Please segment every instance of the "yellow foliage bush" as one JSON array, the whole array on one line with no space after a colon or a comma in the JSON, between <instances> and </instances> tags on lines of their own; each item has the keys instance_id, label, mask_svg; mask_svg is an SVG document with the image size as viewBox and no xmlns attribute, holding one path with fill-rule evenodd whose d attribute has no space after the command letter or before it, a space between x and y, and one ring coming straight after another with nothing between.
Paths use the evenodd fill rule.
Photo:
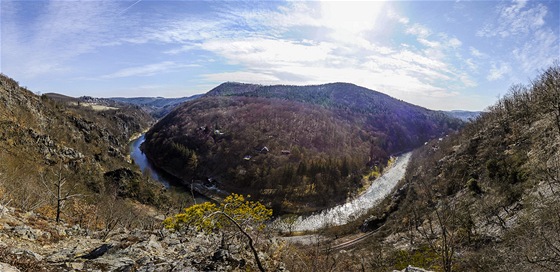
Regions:
<instances>
[{"instance_id":1,"label":"yellow foliage bush","mask_svg":"<svg viewBox=\"0 0 560 272\"><path fill-rule=\"evenodd\" d=\"M261 230L264 226L264 222L272 216L272 210L267 208L258 201L248 201L243 195L237 194L231 194L224 199L223 202L218 205L208 202L194 205L185 209L183 213L176 214L175 216L165 219L163 223L165 227L169 229L194 228L200 231L210 231L216 228L221 228L229 226L233 223L222 216L217 216L218 214L223 213L231 218L238 224L248 228L255 226Z\"/></svg>"}]
</instances>

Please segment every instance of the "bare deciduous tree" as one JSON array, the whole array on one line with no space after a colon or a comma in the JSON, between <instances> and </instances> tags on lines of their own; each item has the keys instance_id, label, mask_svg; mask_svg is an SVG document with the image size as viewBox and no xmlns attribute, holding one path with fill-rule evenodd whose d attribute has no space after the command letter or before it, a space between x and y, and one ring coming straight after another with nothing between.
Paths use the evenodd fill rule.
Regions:
<instances>
[{"instance_id":1,"label":"bare deciduous tree","mask_svg":"<svg viewBox=\"0 0 560 272\"><path fill-rule=\"evenodd\" d=\"M50 195L56 199L56 222L59 223L62 210L66 201L72 198L82 196L81 194L71 194L75 191L77 183L74 183L70 189L66 190L64 188L67 182L67 180L63 173L63 166L61 162L59 169L55 172L53 171L54 176L54 180L50 182L46 180L45 176L41 174L41 181L47 190Z\"/></svg>"}]
</instances>

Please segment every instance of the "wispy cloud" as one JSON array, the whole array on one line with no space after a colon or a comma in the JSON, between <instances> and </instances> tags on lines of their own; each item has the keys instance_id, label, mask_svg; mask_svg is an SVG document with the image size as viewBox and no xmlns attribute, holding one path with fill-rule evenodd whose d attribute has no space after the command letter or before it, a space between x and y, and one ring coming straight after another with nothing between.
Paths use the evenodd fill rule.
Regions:
<instances>
[{"instance_id":1,"label":"wispy cloud","mask_svg":"<svg viewBox=\"0 0 560 272\"><path fill-rule=\"evenodd\" d=\"M41 2L37 1L21 2L2 1L2 16L15 18L11 20L2 20L3 44L2 58L8 63L18 63L18 66L10 67L12 72L25 78L60 72L68 72L71 68L66 64L71 59L86 53L94 51L97 47L114 40L116 33L110 31L114 26L116 13L118 9L118 4L112 2L90 1L81 2L78 4L72 1L57 1ZM23 30L15 17L25 8L37 9L37 15L24 22L27 27Z\"/></svg>"},{"instance_id":2,"label":"wispy cloud","mask_svg":"<svg viewBox=\"0 0 560 272\"><path fill-rule=\"evenodd\" d=\"M110 74L102 76L101 78L111 79L116 78L130 77L141 76L150 76L163 73L166 73L178 70L182 68L191 67L195 67L199 65L193 64L181 64L169 61L165 61L163 62L157 63L122 69Z\"/></svg>"},{"instance_id":3,"label":"wispy cloud","mask_svg":"<svg viewBox=\"0 0 560 272\"><path fill-rule=\"evenodd\" d=\"M560 46L557 27L555 33L545 22L545 18L549 13L548 9L543 3L518 0L506 5L498 5L497 12L498 15L495 21L489 23L477 32L477 36L489 38L496 37L502 38L503 42L513 45L507 58L516 60L523 73L532 73L546 65L550 65L554 59L558 59L560 50ZM512 68L501 65L499 68L493 65L487 78L489 80L495 80L500 79L505 72L509 72ZM488 56L477 54L480 52L473 48L471 54L477 57L486 57Z\"/></svg>"},{"instance_id":4,"label":"wispy cloud","mask_svg":"<svg viewBox=\"0 0 560 272\"><path fill-rule=\"evenodd\" d=\"M475 47L471 46L472 47L469 47L470 54L475 57L480 58L487 56L481 52L477 49Z\"/></svg>"},{"instance_id":5,"label":"wispy cloud","mask_svg":"<svg viewBox=\"0 0 560 272\"><path fill-rule=\"evenodd\" d=\"M494 81L502 78L508 73L512 70L509 64L503 62L498 66L494 63L493 63L488 75L487 78L490 81Z\"/></svg>"},{"instance_id":6,"label":"wispy cloud","mask_svg":"<svg viewBox=\"0 0 560 272\"><path fill-rule=\"evenodd\" d=\"M523 46L514 49L512 53L516 60L520 62L524 72L534 72L543 67L543 65L551 65L554 60L560 58L560 45L558 36L549 29L541 29L534 32L534 41L524 43Z\"/></svg>"},{"instance_id":7,"label":"wispy cloud","mask_svg":"<svg viewBox=\"0 0 560 272\"><path fill-rule=\"evenodd\" d=\"M280 83L285 84L312 84L336 81L347 81L364 84L369 87L382 87L395 92L399 89L416 90L429 96L438 92L439 97L444 92L453 93L442 87L444 82L456 81L453 85L463 89L466 82L472 86L472 81L463 81L445 63L434 56L443 56L447 50L455 50L462 46L462 42L456 37L450 38L446 35L436 35L428 40L433 31L419 24L408 25L409 19L398 15L393 12L390 19L407 26L409 34L418 36L419 42L425 46L430 47L433 51L411 50L402 50L379 45L371 35L371 29L381 17L371 19L371 10L381 13L384 3L374 3L350 4L335 2L292 2L275 9L240 9L236 6L229 10L220 10L220 15L171 21L162 28L152 27L140 36L127 41L135 43L146 43L152 41L181 45L164 53L176 55L196 50L211 52L223 58L228 64L243 67L244 71L209 73L203 75L204 79L218 82L233 80L246 81L264 84ZM302 28L310 28L325 35L311 37L306 40L286 35ZM347 9L343 14L347 17L340 18L341 9Z\"/></svg>"},{"instance_id":8,"label":"wispy cloud","mask_svg":"<svg viewBox=\"0 0 560 272\"><path fill-rule=\"evenodd\" d=\"M527 1L514 1L509 5L501 6L498 10L498 16L494 22L490 22L477 32L477 35L483 37L492 37L496 36L505 37L529 33L543 26L544 24L544 18L547 14L548 11L545 5L539 4L535 5L532 7L527 7Z\"/></svg>"},{"instance_id":9,"label":"wispy cloud","mask_svg":"<svg viewBox=\"0 0 560 272\"><path fill-rule=\"evenodd\" d=\"M407 28L406 33L418 36L420 38L425 38L431 35L431 31L426 27L419 24L415 24Z\"/></svg>"}]
</instances>

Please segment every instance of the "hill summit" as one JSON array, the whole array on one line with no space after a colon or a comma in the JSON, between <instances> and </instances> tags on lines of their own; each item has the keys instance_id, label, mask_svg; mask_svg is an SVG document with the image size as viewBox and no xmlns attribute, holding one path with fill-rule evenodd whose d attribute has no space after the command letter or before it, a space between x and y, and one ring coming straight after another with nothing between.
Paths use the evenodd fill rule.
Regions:
<instances>
[{"instance_id":1,"label":"hill summit","mask_svg":"<svg viewBox=\"0 0 560 272\"><path fill-rule=\"evenodd\" d=\"M384 94L348 83L336 83L308 86L266 86L237 83L224 83L211 90L202 98L182 104L155 125L147 134L143 148L146 154L157 166L189 183L195 180L195 185L206 194L218 195L222 191L250 194L281 211L300 212L312 211L330 206L343 201L368 184L368 177L373 177L385 166L390 156L408 151L423 144L430 139L443 136L459 128L463 123L440 112L433 111L398 100Z\"/></svg>"}]
</instances>

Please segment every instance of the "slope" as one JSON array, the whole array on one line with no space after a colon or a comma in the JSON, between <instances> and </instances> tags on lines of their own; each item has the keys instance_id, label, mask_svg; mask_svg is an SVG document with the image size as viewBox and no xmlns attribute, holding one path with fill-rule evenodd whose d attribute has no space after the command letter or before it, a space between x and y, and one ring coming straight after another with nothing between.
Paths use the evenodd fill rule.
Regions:
<instances>
[{"instance_id":1,"label":"slope","mask_svg":"<svg viewBox=\"0 0 560 272\"><path fill-rule=\"evenodd\" d=\"M556 63L531 82L530 86L516 85L511 88L508 94L459 133L440 140L431 141L413 154L406 178L407 190L398 210L390 215L384 214L387 221L377 234L378 240L372 241L376 250L386 251L383 258L385 264L378 263L381 271L388 267L401 269L409 264L431 269L449 271L556 271L560 264L560 175L560 66ZM355 254L364 254L373 249L369 248ZM385 249L379 249L378 244L385 244Z\"/></svg>"},{"instance_id":2,"label":"slope","mask_svg":"<svg viewBox=\"0 0 560 272\"><path fill-rule=\"evenodd\" d=\"M127 106L116 108L103 106L95 108L80 103L78 99L53 94L38 96L26 89L19 86L16 81L4 75L0 75L0 162L0 204L8 204L25 211L34 210L54 219L57 207L61 207L62 219L71 222L79 221L84 226L93 228L114 226L115 220L125 223L124 218L142 220L143 214L135 214L133 206L124 200L128 198L151 204L162 204L169 201L163 197L161 186L150 181L141 175L138 169L128 160L128 143L132 135L139 133L152 123L153 119L144 112L134 107Z\"/></svg>"}]
</instances>

